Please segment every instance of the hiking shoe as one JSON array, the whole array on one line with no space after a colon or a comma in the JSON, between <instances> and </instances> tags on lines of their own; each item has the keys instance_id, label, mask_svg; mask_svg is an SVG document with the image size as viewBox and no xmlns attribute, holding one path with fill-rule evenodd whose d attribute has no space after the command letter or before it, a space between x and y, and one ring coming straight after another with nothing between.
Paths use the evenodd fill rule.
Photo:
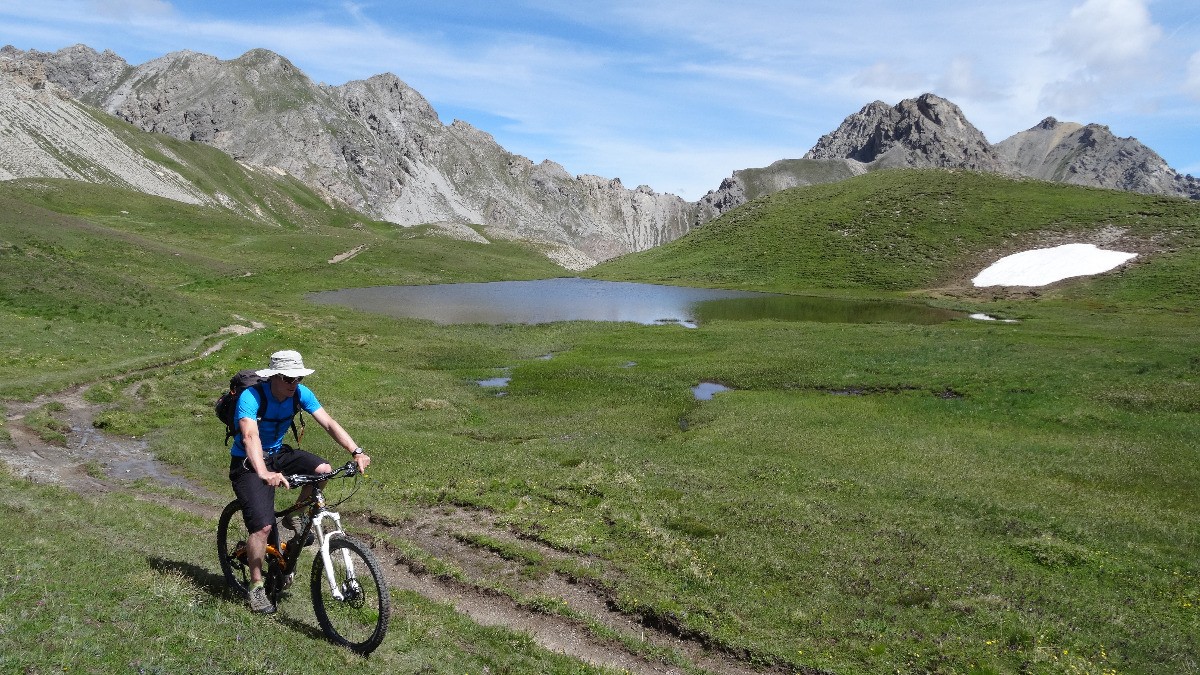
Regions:
<instances>
[{"instance_id":1,"label":"hiking shoe","mask_svg":"<svg viewBox=\"0 0 1200 675\"><path fill-rule=\"evenodd\" d=\"M273 614L277 609L268 596L263 586L252 587L248 592L248 603L252 612L263 614Z\"/></svg>"}]
</instances>

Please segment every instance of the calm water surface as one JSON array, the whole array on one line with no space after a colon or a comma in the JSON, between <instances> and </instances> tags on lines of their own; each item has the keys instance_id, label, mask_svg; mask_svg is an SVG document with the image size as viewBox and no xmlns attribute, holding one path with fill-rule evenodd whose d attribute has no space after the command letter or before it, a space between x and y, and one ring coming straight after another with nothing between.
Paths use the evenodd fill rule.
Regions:
<instances>
[{"instance_id":1,"label":"calm water surface","mask_svg":"<svg viewBox=\"0 0 1200 675\"><path fill-rule=\"evenodd\" d=\"M404 318L426 319L442 324L484 323L489 324L518 323L532 324L575 320L633 322L644 324L679 323L693 328L697 322L719 319L774 319L794 321L830 321L860 323L882 321L914 323L934 323L954 318L959 314L916 304L892 302L866 302L714 289L704 289L572 278L538 280L413 286L390 286L348 289L310 294L310 299L321 304L332 304Z\"/></svg>"}]
</instances>

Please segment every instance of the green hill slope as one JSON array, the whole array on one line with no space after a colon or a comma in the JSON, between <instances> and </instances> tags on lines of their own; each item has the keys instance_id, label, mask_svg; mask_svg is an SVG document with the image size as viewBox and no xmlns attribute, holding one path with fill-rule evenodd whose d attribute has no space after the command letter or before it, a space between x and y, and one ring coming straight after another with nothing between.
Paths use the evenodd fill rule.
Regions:
<instances>
[{"instance_id":1,"label":"green hill slope","mask_svg":"<svg viewBox=\"0 0 1200 675\"><path fill-rule=\"evenodd\" d=\"M970 172L898 170L877 172L837 183L796 188L768 195L734 210L665 246L610 261L591 270L591 276L675 284L789 291L812 289L858 289L870 291L905 291L965 283L982 268L1005 254L1035 246L1120 231L1123 244L1137 244L1139 252L1147 252L1153 276L1170 275L1174 282L1197 276L1195 247L1200 239L1200 204L1183 200L1067 186ZM1127 289L1129 296L1146 298L1152 291Z\"/></svg>"},{"instance_id":2,"label":"green hill slope","mask_svg":"<svg viewBox=\"0 0 1200 675\"><path fill-rule=\"evenodd\" d=\"M290 179L268 180L277 190L257 184L253 191L270 197L276 218L246 218L229 209L195 206L107 186L58 180L20 180L0 183L0 319L6 328L0 336L0 396L26 395L115 372L162 362L197 350L202 336L212 336L241 316L262 316L310 291L351 286L553 276L562 271L537 252L513 242L478 244L429 235L428 228L397 229L394 225L369 221L351 210L331 208ZM330 260L357 249L359 254L335 265ZM237 187L223 182L223 191Z\"/></svg>"}]
</instances>

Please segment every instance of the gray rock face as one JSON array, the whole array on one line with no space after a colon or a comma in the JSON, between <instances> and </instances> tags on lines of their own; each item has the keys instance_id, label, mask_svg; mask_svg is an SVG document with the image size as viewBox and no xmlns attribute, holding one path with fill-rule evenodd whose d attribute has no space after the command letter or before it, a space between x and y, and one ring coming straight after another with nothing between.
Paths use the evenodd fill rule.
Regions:
<instances>
[{"instance_id":1,"label":"gray rock face","mask_svg":"<svg viewBox=\"0 0 1200 675\"><path fill-rule=\"evenodd\" d=\"M701 218L709 219L760 195L793 186L839 181L877 169L952 167L984 171L1013 173L1012 169L1000 158L981 132L966 119L958 106L932 94L906 100L893 107L877 100L845 119L837 129L821 137L813 148L801 160L783 160L763 169L749 169L737 172L700 201Z\"/></svg>"},{"instance_id":2,"label":"gray rock face","mask_svg":"<svg viewBox=\"0 0 1200 675\"><path fill-rule=\"evenodd\" d=\"M126 61L108 49L101 53L85 45L79 44L53 53L34 50L23 52L9 45L0 49L0 58L36 68L50 81L58 84L70 92L81 101L93 105L99 101L98 97L115 81L119 80L130 68Z\"/></svg>"},{"instance_id":3,"label":"gray rock face","mask_svg":"<svg viewBox=\"0 0 1200 675\"><path fill-rule=\"evenodd\" d=\"M698 222L706 222L735 207L762 196L794 187L836 182L867 172L867 165L854 160L843 160L794 159L777 161L764 168L736 170L731 177L725 179L717 190L711 191L699 200Z\"/></svg>"},{"instance_id":4,"label":"gray rock face","mask_svg":"<svg viewBox=\"0 0 1200 675\"><path fill-rule=\"evenodd\" d=\"M211 199L200 189L171 169L156 163L131 146L104 123L101 113L75 101L67 91L49 81L42 63L36 62L17 63L0 53L0 140L0 180L29 177L61 178L89 182L102 182L191 204L213 203ZM160 146L155 149L160 156L169 156L171 151Z\"/></svg>"},{"instance_id":5,"label":"gray rock face","mask_svg":"<svg viewBox=\"0 0 1200 675\"><path fill-rule=\"evenodd\" d=\"M615 256L656 246L685 234L696 220L696 206L674 195L658 194L646 187L628 190L617 180L569 175L562 167L547 161L537 165L500 147L491 136L463 122L443 125L426 99L394 75L385 74L335 87L316 84L283 57L266 50L253 50L230 62L183 50L130 69L106 55L79 46L52 54L9 51L9 58L42 62L49 79L78 97L87 96L105 110L145 130L210 144L244 162L281 168L328 196L376 217L403 225L441 222L482 224L494 235L542 243L548 255L568 268L579 269Z\"/></svg>"},{"instance_id":6,"label":"gray rock face","mask_svg":"<svg viewBox=\"0 0 1200 675\"><path fill-rule=\"evenodd\" d=\"M1200 198L1200 189L1195 180L1178 174L1156 153L1135 139L1115 137L1107 126L1092 124L1062 123L1051 117L1030 129L1019 133L997 144L995 148L999 156L1023 175L1050 181L1151 194L1160 194Z\"/></svg>"},{"instance_id":7,"label":"gray rock face","mask_svg":"<svg viewBox=\"0 0 1200 675\"><path fill-rule=\"evenodd\" d=\"M805 159L851 160L866 164L870 169L887 168L905 168L954 167L986 172L1003 172L1008 168L995 152L982 133L967 120L958 106L933 94L925 94L917 98L905 100L893 107L879 101L867 105L857 113L846 118L837 130L820 138L815 146L805 155Z\"/></svg>"}]
</instances>

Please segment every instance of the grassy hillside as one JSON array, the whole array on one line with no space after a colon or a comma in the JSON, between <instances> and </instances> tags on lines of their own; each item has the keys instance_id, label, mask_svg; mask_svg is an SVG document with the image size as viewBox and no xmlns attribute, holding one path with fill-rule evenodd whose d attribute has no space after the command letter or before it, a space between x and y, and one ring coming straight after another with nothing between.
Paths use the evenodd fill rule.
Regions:
<instances>
[{"instance_id":1,"label":"grassy hillside","mask_svg":"<svg viewBox=\"0 0 1200 675\"><path fill-rule=\"evenodd\" d=\"M1124 274L1071 282L1037 295L997 300L965 293L950 301L965 309L1018 317L1018 324L959 320L933 325L718 321L698 328L579 322L532 326L442 326L308 304L305 291L350 286L552 276L558 270L517 244L467 244L330 214L302 226L256 222L128 194L50 182L0 183L1 396L23 398L73 382L101 380L88 396L114 402L97 421L110 432L146 437L157 455L222 495L228 492L222 434L209 406L233 370L260 365L275 348L298 348L318 372L306 381L377 462L372 480L351 505L387 521L436 516L452 506L484 510L521 538L503 553L533 577L548 573L521 541L548 545L571 562L601 570L587 580L633 616L780 672L1200 673L1200 396L1200 321L1195 317L1197 207L1182 202L941 172L882 172L836 185L803 188L757 201L669 246L604 265L597 277L860 296L919 292L968 275L980 261L1056 233L1123 226L1154 253ZM282 624L255 621L220 591L209 539L215 523L112 496L68 495L3 476L0 504L34 519L5 548L18 571L0 578L0 670L50 671L90 658L103 669L245 671L250 648L279 671L588 672L585 666L532 649L527 638L484 630L424 599L401 593L394 632L368 663L315 639L305 614L289 614ZM199 353L201 338L232 322L266 324L210 356L110 381L112 374ZM502 397L473 383L505 369L513 379ZM722 382L734 390L697 402L689 389L701 381ZM457 571L464 579L513 596L512 581ZM55 552L79 543L96 555L49 564ZM305 447L334 457L331 441L312 428ZM362 244L367 250L341 264L327 260ZM78 524L79 535L48 526L50 518ZM154 607L182 617L172 632ZM116 538L128 542L117 556L103 546ZM181 633L213 640L203 651ZM521 601L556 611L544 596Z\"/></svg>"},{"instance_id":2,"label":"grassy hillside","mask_svg":"<svg viewBox=\"0 0 1200 675\"><path fill-rule=\"evenodd\" d=\"M796 188L768 195L732 211L665 246L610 261L589 271L591 276L614 279L768 290L847 289L874 291L909 291L967 280L1002 255L1069 237L1086 237L1118 227L1152 253L1156 272L1138 269L1131 276L1170 274L1158 291L1174 304L1197 300L1195 280L1195 251L1200 238L1200 204L1184 200L1076 187L962 171L880 171L833 184ZM1124 289L1122 295L1142 302L1155 297L1154 289Z\"/></svg>"},{"instance_id":3,"label":"grassy hillside","mask_svg":"<svg viewBox=\"0 0 1200 675\"><path fill-rule=\"evenodd\" d=\"M237 316L269 316L279 305L294 304L305 292L349 286L552 276L561 270L530 249L508 242L480 245L427 236L426 228L400 229L391 224L366 221L358 213L330 209L310 195L285 210L307 209L299 223L249 220L227 210L192 206L124 190L67 181L27 180L0 183L0 314L7 329L0 336L0 396L22 396L196 353L201 340L238 321ZM364 252L336 265L328 261L359 246Z\"/></svg>"}]
</instances>

